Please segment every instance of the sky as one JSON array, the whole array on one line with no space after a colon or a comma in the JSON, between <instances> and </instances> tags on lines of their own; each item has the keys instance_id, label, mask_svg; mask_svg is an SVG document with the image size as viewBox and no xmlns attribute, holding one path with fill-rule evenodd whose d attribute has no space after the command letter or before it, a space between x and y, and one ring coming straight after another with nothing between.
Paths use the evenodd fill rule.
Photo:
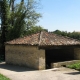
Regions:
<instances>
[{"instance_id":1,"label":"sky","mask_svg":"<svg viewBox=\"0 0 80 80\"><path fill-rule=\"evenodd\" d=\"M53 31L58 29L58 30L71 32L74 31L80 31L80 0L41 0L41 2L42 8L40 12L41 12L43 17L41 18L39 23L38 24L47 29L50 31Z\"/></svg>"},{"instance_id":2,"label":"sky","mask_svg":"<svg viewBox=\"0 0 80 80\"><path fill-rule=\"evenodd\" d=\"M48 31L54 31L58 29L58 30L71 32L74 31L80 31L80 0L39 0L41 1L39 6L42 7L37 11L40 12L42 14L42 18L40 18L40 20L38 24L39 25L46 29L48 29ZM16 0L18 1L20 0Z\"/></svg>"}]
</instances>

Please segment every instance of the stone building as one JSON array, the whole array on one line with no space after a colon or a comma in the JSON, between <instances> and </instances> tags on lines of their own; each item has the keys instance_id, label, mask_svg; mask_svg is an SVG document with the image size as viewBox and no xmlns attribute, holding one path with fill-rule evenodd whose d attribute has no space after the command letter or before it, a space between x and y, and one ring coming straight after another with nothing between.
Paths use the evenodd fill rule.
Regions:
<instances>
[{"instance_id":1,"label":"stone building","mask_svg":"<svg viewBox=\"0 0 80 80\"><path fill-rule=\"evenodd\" d=\"M5 47L5 55L6 63L11 64L23 66L27 66L32 68L40 70L42 69L46 69L48 65L50 68L51 66L51 64L57 62L69 61L74 60L79 60L80 58L80 41L78 41L78 40L67 37L65 37L52 33L43 31L41 32L27 36L25 36L25 37L12 40L13 41L6 42Z\"/></svg>"}]
</instances>

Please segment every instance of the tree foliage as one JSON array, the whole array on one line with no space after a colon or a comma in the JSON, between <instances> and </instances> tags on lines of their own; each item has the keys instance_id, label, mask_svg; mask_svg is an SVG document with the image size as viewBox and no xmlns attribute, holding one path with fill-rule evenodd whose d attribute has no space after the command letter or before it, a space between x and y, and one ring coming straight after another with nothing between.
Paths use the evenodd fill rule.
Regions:
<instances>
[{"instance_id":1,"label":"tree foliage","mask_svg":"<svg viewBox=\"0 0 80 80\"><path fill-rule=\"evenodd\" d=\"M0 2L1 14L1 18L2 26L1 31L2 29L1 34L1 38L2 40L1 41L3 45L6 40L5 36L6 32L6 29L8 25L8 7L7 0L3 0Z\"/></svg>"},{"instance_id":2,"label":"tree foliage","mask_svg":"<svg viewBox=\"0 0 80 80\"><path fill-rule=\"evenodd\" d=\"M3 0L6 2L7 6L5 7L5 2L3 5L5 8L5 10L8 12L4 12L6 17L4 17L3 18L2 16L3 22L5 18L7 19L5 20L7 24L3 23L5 22L1 23L4 25L5 24L5 26L2 26L3 30L2 33L6 35L2 35L2 37L5 36L6 40L6 41L11 40L16 38L21 37L30 33L33 33L37 31L38 30L39 31L43 30L43 28L39 26L36 26L36 24L39 20L39 19L41 16L41 14L37 12L36 11L37 5L36 7L37 3L37 0L26 0L26 5L24 1L25 0L21 0L21 2L20 3L16 3L15 4L16 0ZM6 30L5 28L6 25ZM2 15L4 16L4 14ZM34 27L34 31L33 29ZM4 40L3 42L5 42Z\"/></svg>"},{"instance_id":3,"label":"tree foliage","mask_svg":"<svg viewBox=\"0 0 80 80\"><path fill-rule=\"evenodd\" d=\"M80 40L80 32L74 32L76 31L70 32L64 31L56 30L54 31L53 32L53 33L57 33L56 34L69 37Z\"/></svg>"},{"instance_id":4,"label":"tree foliage","mask_svg":"<svg viewBox=\"0 0 80 80\"><path fill-rule=\"evenodd\" d=\"M40 31L44 29L41 27L37 27L36 24L39 20L39 19L41 16L41 14L36 12L37 5L36 7L37 3L36 4L37 0L26 0L26 5L24 1L25 0L22 0L18 3L15 2L18 0L1 0L0 3L0 14L2 25L1 23L1 28L0 35L1 33L0 40L0 54L1 52L0 56L1 58L1 55L4 55L4 59L5 57L5 47L4 42L8 41L9 40L16 39L14 38L22 37L22 36L36 32L37 30Z\"/></svg>"}]
</instances>

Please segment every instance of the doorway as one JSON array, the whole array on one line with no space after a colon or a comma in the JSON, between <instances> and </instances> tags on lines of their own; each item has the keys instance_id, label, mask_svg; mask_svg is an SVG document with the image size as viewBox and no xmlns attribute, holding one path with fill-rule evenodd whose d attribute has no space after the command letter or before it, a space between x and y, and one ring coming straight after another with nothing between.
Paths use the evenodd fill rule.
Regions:
<instances>
[{"instance_id":1,"label":"doorway","mask_svg":"<svg viewBox=\"0 0 80 80\"><path fill-rule=\"evenodd\" d=\"M45 51L46 65L46 69L52 68L51 67L51 63L59 62L66 61L74 60L74 53L72 49L46 49Z\"/></svg>"}]
</instances>

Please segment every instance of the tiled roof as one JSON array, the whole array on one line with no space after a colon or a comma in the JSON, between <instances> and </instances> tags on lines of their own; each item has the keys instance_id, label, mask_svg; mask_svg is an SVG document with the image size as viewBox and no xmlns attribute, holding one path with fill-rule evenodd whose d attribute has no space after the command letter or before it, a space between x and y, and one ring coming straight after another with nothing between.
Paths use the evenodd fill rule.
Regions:
<instances>
[{"instance_id":1,"label":"tiled roof","mask_svg":"<svg viewBox=\"0 0 80 80\"><path fill-rule=\"evenodd\" d=\"M64 37L53 33L42 31L42 32L30 35L25 37L12 40L13 41L6 42L6 44L20 44L33 45L43 46L48 45L80 45L80 41L78 40L67 37Z\"/></svg>"},{"instance_id":2,"label":"tiled roof","mask_svg":"<svg viewBox=\"0 0 80 80\"><path fill-rule=\"evenodd\" d=\"M38 45L39 41L39 39L40 33L37 33L29 36L25 36L25 37L12 40L13 41L6 42L6 44L20 44L33 45Z\"/></svg>"}]
</instances>

